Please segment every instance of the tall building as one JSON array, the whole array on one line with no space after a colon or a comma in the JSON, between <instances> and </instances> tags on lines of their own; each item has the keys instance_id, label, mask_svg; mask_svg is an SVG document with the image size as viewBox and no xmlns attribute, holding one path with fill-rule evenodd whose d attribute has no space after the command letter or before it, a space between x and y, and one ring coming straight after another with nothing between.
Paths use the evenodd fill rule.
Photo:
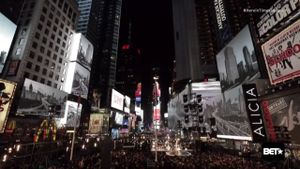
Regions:
<instances>
[{"instance_id":1,"label":"tall building","mask_svg":"<svg viewBox=\"0 0 300 169\"><path fill-rule=\"evenodd\" d=\"M94 45L94 53L91 72L90 91L96 89L100 90L101 94L101 107L109 107L110 103L110 94L111 90L115 85L116 74L116 70L118 47L119 33L121 13L122 0L110 1L112 0L78 0L79 9L81 12L78 23L77 30L85 35L90 42ZM91 92L90 95L91 98Z\"/></svg>"},{"instance_id":2,"label":"tall building","mask_svg":"<svg viewBox=\"0 0 300 169\"><path fill-rule=\"evenodd\" d=\"M124 27L123 28L128 25L129 29L128 30L128 37L123 41L127 43L120 44L118 55L117 64L116 84L115 86L117 90L126 95L132 98L135 98L135 93L136 87L139 82L141 82L141 61L140 50L132 43L131 38L131 22L127 23L129 22L121 24L121 30L123 25Z\"/></svg>"},{"instance_id":3,"label":"tall building","mask_svg":"<svg viewBox=\"0 0 300 169\"><path fill-rule=\"evenodd\" d=\"M76 1L72 0L41 0L37 1L33 0L27 0L23 4L18 21L19 30L16 36L16 40L9 58L9 63L5 72L7 79L17 82L22 82L24 78L27 78L49 86L53 88L62 89L66 78L66 71L68 63L68 50L71 43L71 37L74 33L74 31L77 20L79 14Z\"/></svg>"},{"instance_id":4,"label":"tall building","mask_svg":"<svg viewBox=\"0 0 300 169\"><path fill-rule=\"evenodd\" d=\"M227 77L227 81L229 81L231 83L235 83L235 82L239 77L239 73L237 65L238 64L232 47L227 47L224 52L225 58L225 65Z\"/></svg>"},{"instance_id":5,"label":"tall building","mask_svg":"<svg viewBox=\"0 0 300 169\"><path fill-rule=\"evenodd\" d=\"M24 0L1 0L0 3L0 12L4 14L7 17L13 22L16 23L20 13Z\"/></svg>"}]
</instances>

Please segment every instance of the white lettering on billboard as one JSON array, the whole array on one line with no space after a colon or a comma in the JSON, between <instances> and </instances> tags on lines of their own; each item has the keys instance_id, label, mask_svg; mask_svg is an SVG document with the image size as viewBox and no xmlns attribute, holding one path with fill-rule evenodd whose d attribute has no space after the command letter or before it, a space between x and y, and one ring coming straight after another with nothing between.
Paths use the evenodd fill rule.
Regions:
<instances>
[{"instance_id":1,"label":"white lettering on billboard","mask_svg":"<svg viewBox=\"0 0 300 169\"><path fill-rule=\"evenodd\" d=\"M270 81L271 84L275 84L283 82L300 76L300 19L278 34L262 45L262 49Z\"/></svg>"}]
</instances>

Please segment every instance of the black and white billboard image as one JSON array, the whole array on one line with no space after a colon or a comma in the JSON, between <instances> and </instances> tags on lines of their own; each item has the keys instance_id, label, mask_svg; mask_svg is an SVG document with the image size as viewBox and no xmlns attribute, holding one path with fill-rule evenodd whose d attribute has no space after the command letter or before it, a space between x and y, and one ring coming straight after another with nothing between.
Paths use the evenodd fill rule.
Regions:
<instances>
[{"instance_id":1,"label":"black and white billboard image","mask_svg":"<svg viewBox=\"0 0 300 169\"><path fill-rule=\"evenodd\" d=\"M234 39L229 42L229 44L224 47L217 55L217 65L220 77L221 88L223 92L224 91L232 89L243 83L248 82L261 76L260 74L256 57L249 27L247 26L238 33Z\"/></svg>"},{"instance_id":2,"label":"black and white billboard image","mask_svg":"<svg viewBox=\"0 0 300 169\"><path fill-rule=\"evenodd\" d=\"M69 60L72 62L73 61L77 62L86 68L86 69L91 70L91 65L93 54L93 45L87 40L85 36L84 36L80 33L78 33L73 35L73 39L72 44L70 58Z\"/></svg>"},{"instance_id":3,"label":"black and white billboard image","mask_svg":"<svg viewBox=\"0 0 300 169\"><path fill-rule=\"evenodd\" d=\"M1 13L0 14L0 26L1 24L0 31L0 73L2 73L4 66L8 56L8 52L9 52L14 35L16 30L17 26Z\"/></svg>"},{"instance_id":4,"label":"black and white billboard image","mask_svg":"<svg viewBox=\"0 0 300 169\"><path fill-rule=\"evenodd\" d=\"M69 62L68 70L65 83L64 90L69 93L79 96L79 95L87 100L89 82L90 76L90 72L82 66L75 62L71 62L70 64Z\"/></svg>"},{"instance_id":5,"label":"black and white billboard image","mask_svg":"<svg viewBox=\"0 0 300 169\"><path fill-rule=\"evenodd\" d=\"M245 108L244 98L243 98L241 86L239 86L241 94L238 90L234 90L226 93L227 98L226 100L221 92L220 83L218 82L203 82L201 83L192 83L192 92L198 95L201 94L202 98L202 106L203 124L208 132L211 130L207 127L210 125L210 120L211 118L215 119L217 130L217 137L222 138L244 140L251 140L251 132ZM186 128L193 126L193 117L189 114L189 123L185 123L185 115L192 113L189 108L188 113L185 112L184 107L185 103L183 99L183 95L188 94L188 85L186 88L180 93L171 99L168 105L168 127L171 129L176 129L177 122L178 120L182 122L182 126ZM239 106L243 106L244 112L240 111L241 107ZM241 96L239 97L231 97L227 95Z\"/></svg>"},{"instance_id":6,"label":"black and white billboard image","mask_svg":"<svg viewBox=\"0 0 300 169\"><path fill-rule=\"evenodd\" d=\"M18 107L17 114L22 115L48 116L49 114L49 106L54 106L58 108L60 108L55 111L58 112L57 118L65 116L64 115L65 102L66 102L68 94L67 93L57 89L48 86L31 80L26 78L22 89L21 97L19 101Z\"/></svg>"},{"instance_id":7,"label":"black and white billboard image","mask_svg":"<svg viewBox=\"0 0 300 169\"><path fill-rule=\"evenodd\" d=\"M76 127L79 127L81 115L82 108L82 104L78 104L77 102L69 101L67 101L66 106L65 113L67 118L63 118L67 120L66 121L65 126L68 127L74 127L76 124Z\"/></svg>"}]
</instances>

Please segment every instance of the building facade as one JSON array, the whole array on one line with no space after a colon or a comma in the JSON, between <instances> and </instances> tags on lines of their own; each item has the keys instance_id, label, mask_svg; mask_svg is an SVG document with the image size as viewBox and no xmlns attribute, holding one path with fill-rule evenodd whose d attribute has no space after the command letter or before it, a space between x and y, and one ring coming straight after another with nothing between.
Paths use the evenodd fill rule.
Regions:
<instances>
[{"instance_id":1,"label":"building facade","mask_svg":"<svg viewBox=\"0 0 300 169\"><path fill-rule=\"evenodd\" d=\"M37 82L48 85L48 86L62 90L65 79L65 74L68 63L68 50L71 43L71 38L74 33L74 29L77 21L78 13L76 1L70 0L61 1L53 0L42 0L38 1L30 0L24 3L18 20L19 30L16 36L16 41L13 47L7 68L6 69L6 78L16 82L22 82L24 78L28 78Z\"/></svg>"},{"instance_id":2,"label":"building facade","mask_svg":"<svg viewBox=\"0 0 300 169\"><path fill-rule=\"evenodd\" d=\"M82 12L79 18L79 22L77 27L77 31L83 33L87 38L94 46L94 52L91 72L90 91L94 91L95 88L101 92L101 107L109 107L110 103L110 99L111 89L115 87L116 71L118 49L119 33L121 14L122 0L113 1L109 0L78 0L79 10ZM88 96L91 97L92 93Z\"/></svg>"}]
</instances>

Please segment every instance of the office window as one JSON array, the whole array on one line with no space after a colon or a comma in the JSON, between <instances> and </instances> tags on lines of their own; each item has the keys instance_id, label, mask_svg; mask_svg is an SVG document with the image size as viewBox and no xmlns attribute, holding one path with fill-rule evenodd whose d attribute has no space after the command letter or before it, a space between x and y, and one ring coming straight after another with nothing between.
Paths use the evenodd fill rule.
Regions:
<instances>
[{"instance_id":1,"label":"office window","mask_svg":"<svg viewBox=\"0 0 300 169\"><path fill-rule=\"evenodd\" d=\"M40 81L43 85L45 83L45 79L43 78L42 77Z\"/></svg>"},{"instance_id":2,"label":"office window","mask_svg":"<svg viewBox=\"0 0 300 169\"><path fill-rule=\"evenodd\" d=\"M26 72L25 71L23 77L25 78L29 78L30 77L30 73Z\"/></svg>"},{"instance_id":3,"label":"office window","mask_svg":"<svg viewBox=\"0 0 300 169\"><path fill-rule=\"evenodd\" d=\"M35 50L36 49L38 45L35 41L34 43L33 41L32 46Z\"/></svg>"},{"instance_id":4,"label":"office window","mask_svg":"<svg viewBox=\"0 0 300 169\"><path fill-rule=\"evenodd\" d=\"M47 69L43 68L42 73L43 75L47 75Z\"/></svg>"},{"instance_id":5,"label":"office window","mask_svg":"<svg viewBox=\"0 0 300 169\"><path fill-rule=\"evenodd\" d=\"M38 77L35 75L33 75L32 80L37 81Z\"/></svg>"},{"instance_id":6,"label":"office window","mask_svg":"<svg viewBox=\"0 0 300 169\"><path fill-rule=\"evenodd\" d=\"M37 61L41 63L42 63L43 58L41 57L43 56L38 56Z\"/></svg>"},{"instance_id":7,"label":"office window","mask_svg":"<svg viewBox=\"0 0 300 169\"><path fill-rule=\"evenodd\" d=\"M47 81L47 85L50 86L51 86L52 82L51 84L51 81Z\"/></svg>"},{"instance_id":8,"label":"office window","mask_svg":"<svg viewBox=\"0 0 300 169\"><path fill-rule=\"evenodd\" d=\"M16 56L20 55L21 53L21 48L18 48L16 51Z\"/></svg>"},{"instance_id":9,"label":"office window","mask_svg":"<svg viewBox=\"0 0 300 169\"><path fill-rule=\"evenodd\" d=\"M26 65L26 68L31 69L33 64L31 64L33 63L28 61Z\"/></svg>"},{"instance_id":10,"label":"office window","mask_svg":"<svg viewBox=\"0 0 300 169\"><path fill-rule=\"evenodd\" d=\"M31 51L30 50L29 57L33 59L35 58L35 53Z\"/></svg>"},{"instance_id":11,"label":"office window","mask_svg":"<svg viewBox=\"0 0 300 169\"><path fill-rule=\"evenodd\" d=\"M41 71L40 70L40 66L38 65L36 65L34 70L37 72Z\"/></svg>"},{"instance_id":12,"label":"office window","mask_svg":"<svg viewBox=\"0 0 300 169\"><path fill-rule=\"evenodd\" d=\"M40 33L38 32L35 33L35 38L38 39L40 38Z\"/></svg>"}]
</instances>

